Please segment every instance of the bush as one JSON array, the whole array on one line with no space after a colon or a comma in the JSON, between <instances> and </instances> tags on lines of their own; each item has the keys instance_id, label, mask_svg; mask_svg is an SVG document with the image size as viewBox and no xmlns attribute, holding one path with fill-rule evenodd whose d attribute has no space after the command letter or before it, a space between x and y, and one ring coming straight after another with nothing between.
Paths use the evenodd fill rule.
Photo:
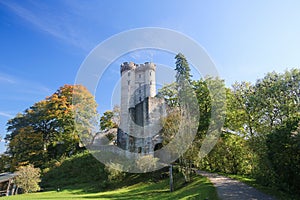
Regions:
<instances>
[{"instance_id":1,"label":"bush","mask_svg":"<svg viewBox=\"0 0 300 200\"><path fill-rule=\"evenodd\" d=\"M120 164L111 163L105 167L105 170L108 175L108 181L112 183L118 181L118 182L124 179L126 175L125 171L124 173L122 167Z\"/></svg>"},{"instance_id":2,"label":"bush","mask_svg":"<svg viewBox=\"0 0 300 200\"><path fill-rule=\"evenodd\" d=\"M146 172L155 171L157 166L158 161L159 159L154 157L151 155L144 155L146 156L141 156L138 160L137 158L136 164L138 168L140 171L141 172L145 173Z\"/></svg>"},{"instance_id":3,"label":"bush","mask_svg":"<svg viewBox=\"0 0 300 200\"><path fill-rule=\"evenodd\" d=\"M16 178L15 178L17 186L22 189L24 193L33 192L40 190L39 182L41 182L40 176L41 172L42 171L38 168L34 168L34 166L30 164L31 165L23 166L19 167L18 169Z\"/></svg>"}]
</instances>

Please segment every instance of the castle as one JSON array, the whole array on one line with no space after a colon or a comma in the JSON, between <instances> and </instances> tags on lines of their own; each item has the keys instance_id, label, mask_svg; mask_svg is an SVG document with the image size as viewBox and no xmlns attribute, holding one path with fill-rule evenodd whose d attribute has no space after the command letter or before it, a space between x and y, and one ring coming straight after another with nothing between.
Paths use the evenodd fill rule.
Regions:
<instances>
[{"instance_id":1,"label":"castle","mask_svg":"<svg viewBox=\"0 0 300 200\"><path fill-rule=\"evenodd\" d=\"M156 66L154 63L148 62L141 64L136 64L132 62L125 62L120 66L121 78L121 100L120 123L117 135L117 146L130 152L144 154L150 154L162 146L162 138L159 132L161 128L160 123L161 117L165 115L166 111L163 99L156 98L156 82L155 78Z\"/></svg>"}]
</instances>

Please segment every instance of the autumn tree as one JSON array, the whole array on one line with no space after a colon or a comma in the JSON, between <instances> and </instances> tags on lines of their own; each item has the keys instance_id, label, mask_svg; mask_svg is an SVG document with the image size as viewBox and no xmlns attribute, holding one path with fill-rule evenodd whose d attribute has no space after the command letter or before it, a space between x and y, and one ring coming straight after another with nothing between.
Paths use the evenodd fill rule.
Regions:
<instances>
[{"instance_id":1,"label":"autumn tree","mask_svg":"<svg viewBox=\"0 0 300 200\"><path fill-rule=\"evenodd\" d=\"M15 117L7 122L7 127L8 133L5 138L9 143L9 147L7 151L12 157L15 166L18 166L23 163L26 164L26 162L33 163L39 166L42 164L41 160L49 160L74 153L79 149L79 144L80 140L79 135L82 131L87 129L84 125L75 123L75 116L76 112L80 112L84 113L83 118L89 119L97 115L96 104L94 98L85 87L78 85L74 86L70 85L65 85L60 88L52 95L44 100L38 102Z\"/></svg>"}]
</instances>

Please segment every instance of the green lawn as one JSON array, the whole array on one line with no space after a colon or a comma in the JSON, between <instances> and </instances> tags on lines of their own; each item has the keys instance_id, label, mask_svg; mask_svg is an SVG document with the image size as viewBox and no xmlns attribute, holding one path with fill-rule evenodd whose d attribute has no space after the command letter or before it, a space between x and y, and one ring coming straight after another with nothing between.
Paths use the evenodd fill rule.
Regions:
<instances>
[{"instance_id":1,"label":"green lawn","mask_svg":"<svg viewBox=\"0 0 300 200\"><path fill-rule=\"evenodd\" d=\"M195 176L192 182L185 186L181 186L175 191L171 193L169 192L168 179L163 180L157 183L140 183L118 189L111 191L100 192L94 193L87 193L81 190L63 190L60 192L52 191L13 196L1 198L1 200L46 200L59 199L68 200L91 199L89 200L98 199L121 199L125 200L140 199L155 199L159 200L168 199L197 199L204 200L206 197L210 200L218 200L216 192L213 186L205 177Z\"/></svg>"}]
</instances>

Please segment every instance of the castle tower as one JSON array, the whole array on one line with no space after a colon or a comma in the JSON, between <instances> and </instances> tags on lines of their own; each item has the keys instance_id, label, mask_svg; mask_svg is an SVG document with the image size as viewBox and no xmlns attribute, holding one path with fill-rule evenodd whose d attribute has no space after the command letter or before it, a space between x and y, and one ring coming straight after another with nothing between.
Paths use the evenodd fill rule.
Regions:
<instances>
[{"instance_id":1,"label":"castle tower","mask_svg":"<svg viewBox=\"0 0 300 200\"><path fill-rule=\"evenodd\" d=\"M144 64L140 64L135 70L135 92L134 97L135 95L134 105L135 105L143 101L145 98L150 97L154 97L156 93L155 78L155 71L156 67L155 64L147 62Z\"/></svg>"},{"instance_id":2,"label":"castle tower","mask_svg":"<svg viewBox=\"0 0 300 200\"><path fill-rule=\"evenodd\" d=\"M155 98L156 92L156 84L155 75L156 65L150 62L146 62L143 64L138 64L125 62L120 66L121 78L121 103L120 124L117 137L117 144L123 149L138 153L148 153L153 151L152 137L151 134L152 128L148 126L152 122L160 116L160 112L164 109L158 109L161 101Z\"/></svg>"},{"instance_id":3,"label":"castle tower","mask_svg":"<svg viewBox=\"0 0 300 200\"><path fill-rule=\"evenodd\" d=\"M121 78L121 116L120 127L124 130L128 129L124 127L128 125L128 113L130 108L134 108L137 104L143 101L148 97L155 97L156 93L155 74L156 66L154 63L147 62L139 65L132 62L128 63L129 62L125 62L120 66Z\"/></svg>"},{"instance_id":4,"label":"castle tower","mask_svg":"<svg viewBox=\"0 0 300 200\"><path fill-rule=\"evenodd\" d=\"M128 132L128 126L127 128L128 122L128 111L130 107L134 107L134 102L132 101L132 97L134 93L135 89L135 70L137 66L136 64L132 62L128 63L129 62L124 62L121 66L120 70L121 74L121 103L120 107L121 111L120 116L121 117L120 124L120 128L124 131Z\"/></svg>"}]
</instances>

